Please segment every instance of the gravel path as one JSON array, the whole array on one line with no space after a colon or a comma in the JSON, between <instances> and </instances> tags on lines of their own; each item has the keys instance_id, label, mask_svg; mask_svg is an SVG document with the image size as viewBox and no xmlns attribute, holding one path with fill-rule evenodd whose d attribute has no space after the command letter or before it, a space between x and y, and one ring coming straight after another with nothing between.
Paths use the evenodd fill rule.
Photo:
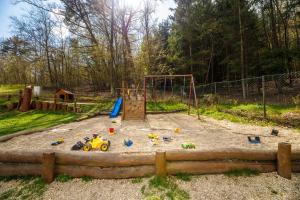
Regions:
<instances>
[{"instance_id":1,"label":"gravel path","mask_svg":"<svg viewBox=\"0 0 300 200\"><path fill-rule=\"evenodd\" d=\"M200 121L194 116L190 116L181 113L177 114L169 114L147 115L147 121L131 121L121 122L120 118L112 120L105 116L97 117L80 122L76 122L56 127L49 131L40 132L25 136L19 136L1 144L0 149L5 150L9 149L11 150L20 149L24 150L49 149L56 149L68 151L79 140L83 141L83 137L92 137L92 134L99 134L110 139L112 144L109 152L145 152L154 151L158 149L181 149L182 142L192 142L196 145L196 149L220 149L224 148L265 149L277 149L278 142L291 142L293 149L300 149L300 140L299 133L292 129L276 127L279 131L279 137L269 135L273 127L265 127L235 123L224 120L216 120L202 116ZM154 147L147 137L148 133L155 133L159 135L162 140L162 136L170 136L174 138L173 142L167 143L162 142ZM260 135L262 143L258 145L249 144L247 138L250 135ZM55 141L60 138L64 138L65 143L55 147L51 146L51 142ZM128 138L133 140L133 146L129 148L123 145L123 139ZM109 127L114 127L117 131L116 135L111 136L107 133ZM174 128L180 128L181 132L178 134L174 133Z\"/></svg>"},{"instance_id":2,"label":"gravel path","mask_svg":"<svg viewBox=\"0 0 300 200\"><path fill-rule=\"evenodd\" d=\"M180 188L188 192L190 199L197 200L280 200L296 200L300 199L300 174L293 174L292 180L288 180L280 177L275 173L266 173L258 176L250 177L228 177L224 175L213 175L193 176L191 181L187 182L179 180L175 181ZM145 196L141 193L141 188L148 183L149 178L144 178L140 183L132 183L132 179L124 180L93 180L89 182L85 182L80 179L74 179L66 183L54 182L48 185L46 192L43 194L42 199L49 200L93 200L97 199L114 200L134 200L145 199ZM20 184L18 181L12 181L8 182L0 182L0 194L9 189Z\"/></svg>"}]
</instances>

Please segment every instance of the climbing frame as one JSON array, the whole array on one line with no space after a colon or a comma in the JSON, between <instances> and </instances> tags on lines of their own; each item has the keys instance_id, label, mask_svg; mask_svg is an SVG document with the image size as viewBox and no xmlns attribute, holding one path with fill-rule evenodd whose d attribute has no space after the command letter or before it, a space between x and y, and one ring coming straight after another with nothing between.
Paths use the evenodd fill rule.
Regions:
<instances>
[{"instance_id":1,"label":"climbing frame","mask_svg":"<svg viewBox=\"0 0 300 200\"><path fill-rule=\"evenodd\" d=\"M123 88L123 95L122 120L145 120L145 109L144 92L143 90Z\"/></svg>"}]
</instances>

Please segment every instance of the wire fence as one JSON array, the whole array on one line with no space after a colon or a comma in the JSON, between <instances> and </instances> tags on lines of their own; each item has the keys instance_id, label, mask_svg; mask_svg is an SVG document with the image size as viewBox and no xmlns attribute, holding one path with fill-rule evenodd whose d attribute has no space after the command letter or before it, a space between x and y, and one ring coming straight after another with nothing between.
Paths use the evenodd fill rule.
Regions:
<instances>
[{"instance_id":1,"label":"wire fence","mask_svg":"<svg viewBox=\"0 0 300 200\"><path fill-rule=\"evenodd\" d=\"M269 75L233 81L229 81L217 82L209 84L204 85L200 85L196 87L197 94L200 99L204 97L209 94L219 95L223 100L230 99L234 99L240 102L263 103L264 100L268 104L279 104L283 105L294 104L299 104L300 81L300 72L293 72L293 73Z\"/></svg>"}]
</instances>

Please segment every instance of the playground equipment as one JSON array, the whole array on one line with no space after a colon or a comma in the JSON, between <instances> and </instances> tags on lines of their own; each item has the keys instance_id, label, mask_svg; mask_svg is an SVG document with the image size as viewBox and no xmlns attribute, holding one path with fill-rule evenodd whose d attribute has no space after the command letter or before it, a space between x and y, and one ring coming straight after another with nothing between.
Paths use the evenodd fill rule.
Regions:
<instances>
[{"instance_id":1,"label":"playground equipment","mask_svg":"<svg viewBox=\"0 0 300 200\"><path fill-rule=\"evenodd\" d=\"M151 98L150 100L156 103L157 99L157 97L156 93L158 92L162 92L163 99L164 98L166 98L168 89L167 88L168 84L169 86L169 90L171 93L171 98L174 94L175 84L174 85L175 79L179 81L177 85L175 86L180 87L180 95L181 100L186 99L184 98L188 97L188 114L190 114L192 102L192 96L194 99L194 105L197 110L198 118L199 118L198 102L197 97L195 86L194 79L192 74L188 74L184 75L150 75L144 76L144 93L145 111L145 115L147 111L146 108L147 98ZM151 95L147 95L147 90L151 89ZM185 83L189 80L189 86ZM188 96L186 90L189 90Z\"/></svg>"},{"instance_id":2,"label":"playground equipment","mask_svg":"<svg viewBox=\"0 0 300 200\"><path fill-rule=\"evenodd\" d=\"M121 97L117 99L114 105L112 112L110 114L110 118L115 118L119 115L122 105L122 97Z\"/></svg>"},{"instance_id":3,"label":"playground equipment","mask_svg":"<svg viewBox=\"0 0 300 200\"><path fill-rule=\"evenodd\" d=\"M146 115L147 111L146 104L149 97L151 101L156 103L157 101L155 93L162 91L157 87L157 83L163 79L164 80L163 91L163 97L167 96L166 95L167 89L167 79L171 79L170 80L172 95L174 91L173 85L173 81L175 78L180 79L181 89L181 100L187 96L186 89L189 89L188 102L188 113L190 114L191 107L192 103L192 96L194 99L194 105L197 110L198 117L199 119L198 103L195 86L194 79L192 74L185 75L150 75L144 76L144 88L139 90L139 87L133 88L128 88L128 86L125 87L125 82L122 83L122 94L123 98L122 115L122 120L145 120ZM152 91L149 96L146 91L151 89ZM186 82L189 78L190 82L189 86L187 86ZM116 101L116 109L119 108ZM151 84L149 87L149 82Z\"/></svg>"},{"instance_id":4,"label":"playground equipment","mask_svg":"<svg viewBox=\"0 0 300 200\"><path fill-rule=\"evenodd\" d=\"M138 87L135 89L129 89L123 82L122 94L123 92L123 99L122 116L122 120L145 120L146 113L145 110L146 110L145 105L144 90L142 90L138 89Z\"/></svg>"},{"instance_id":5,"label":"playground equipment","mask_svg":"<svg viewBox=\"0 0 300 200\"><path fill-rule=\"evenodd\" d=\"M20 111L22 112L26 112L30 110L30 107L32 95L32 86L30 86L26 87L23 91L24 92L20 91L20 93L19 106L18 106Z\"/></svg>"},{"instance_id":6,"label":"playground equipment","mask_svg":"<svg viewBox=\"0 0 300 200\"><path fill-rule=\"evenodd\" d=\"M108 150L110 146L110 141L105 138L101 138L97 135L95 135L97 134L93 135L93 139L89 140L88 138L85 138L86 142L83 148L84 151L90 151L94 149L98 149L102 151L108 151Z\"/></svg>"}]
</instances>

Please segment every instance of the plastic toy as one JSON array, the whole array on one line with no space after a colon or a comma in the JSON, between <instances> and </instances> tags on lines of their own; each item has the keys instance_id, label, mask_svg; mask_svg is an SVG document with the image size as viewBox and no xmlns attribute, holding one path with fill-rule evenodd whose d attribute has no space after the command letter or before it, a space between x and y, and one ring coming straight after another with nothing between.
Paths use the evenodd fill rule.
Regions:
<instances>
[{"instance_id":1,"label":"plastic toy","mask_svg":"<svg viewBox=\"0 0 300 200\"><path fill-rule=\"evenodd\" d=\"M180 131L180 128L175 128L174 132L176 133L180 133L181 129Z\"/></svg>"},{"instance_id":2,"label":"plastic toy","mask_svg":"<svg viewBox=\"0 0 300 200\"><path fill-rule=\"evenodd\" d=\"M109 128L109 133L110 135L114 135L115 133L115 129L113 128Z\"/></svg>"},{"instance_id":3,"label":"plastic toy","mask_svg":"<svg viewBox=\"0 0 300 200\"><path fill-rule=\"evenodd\" d=\"M164 136L163 138L164 142L170 142L174 139L173 138L168 136Z\"/></svg>"},{"instance_id":4,"label":"plastic toy","mask_svg":"<svg viewBox=\"0 0 300 200\"><path fill-rule=\"evenodd\" d=\"M61 138L56 141L50 144L53 146L56 146L60 144L64 143L64 139L62 138Z\"/></svg>"},{"instance_id":5,"label":"plastic toy","mask_svg":"<svg viewBox=\"0 0 300 200\"><path fill-rule=\"evenodd\" d=\"M159 145L160 142L158 138L153 138L155 139L151 139L151 142L153 146Z\"/></svg>"},{"instance_id":6,"label":"plastic toy","mask_svg":"<svg viewBox=\"0 0 300 200\"><path fill-rule=\"evenodd\" d=\"M125 139L124 141L124 145L128 147L132 146L133 145L133 141L129 139Z\"/></svg>"},{"instance_id":7,"label":"plastic toy","mask_svg":"<svg viewBox=\"0 0 300 200\"><path fill-rule=\"evenodd\" d=\"M271 135L276 136L278 136L279 132L278 130L274 129L272 129Z\"/></svg>"},{"instance_id":8,"label":"plastic toy","mask_svg":"<svg viewBox=\"0 0 300 200\"><path fill-rule=\"evenodd\" d=\"M81 150L84 146L84 144L80 141L79 141L74 145L72 146L71 150Z\"/></svg>"},{"instance_id":9,"label":"plastic toy","mask_svg":"<svg viewBox=\"0 0 300 200\"><path fill-rule=\"evenodd\" d=\"M180 146L182 146L182 148L187 149L194 149L197 147L192 143L184 143Z\"/></svg>"},{"instance_id":10,"label":"plastic toy","mask_svg":"<svg viewBox=\"0 0 300 200\"><path fill-rule=\"evenodd\" d=\"M84 151L90 151L94 149L98 149L102 151L108 151L108 150L110 146L110 141L107 139L102 137L100 138L97 134L93 135L93 139L89 140L88 138L85 138L86 142L83 148Z\"/></svg>"},{"instance_id":11,"label":"plastic toy","mask_svg":"<svg viewBox=\"0 0 300 200\"><path fill-rule=\"evenodd\" d=\"M153 133L149 134L148 133L148 138L151 139L159 139L158 135Z\"/></svg>"},{"instance_id":12,"label":"plastic toy","mask_svg":"<svg viewBox=\"0 0 300 200\"><path fill-rule=\"evenodd\" d=\"M256 136L253 138L249 136L248 135L248 139L249 143L253 144L257 144L261 143L260 138L259 136Z\"/></svg>"}]
</instances>

